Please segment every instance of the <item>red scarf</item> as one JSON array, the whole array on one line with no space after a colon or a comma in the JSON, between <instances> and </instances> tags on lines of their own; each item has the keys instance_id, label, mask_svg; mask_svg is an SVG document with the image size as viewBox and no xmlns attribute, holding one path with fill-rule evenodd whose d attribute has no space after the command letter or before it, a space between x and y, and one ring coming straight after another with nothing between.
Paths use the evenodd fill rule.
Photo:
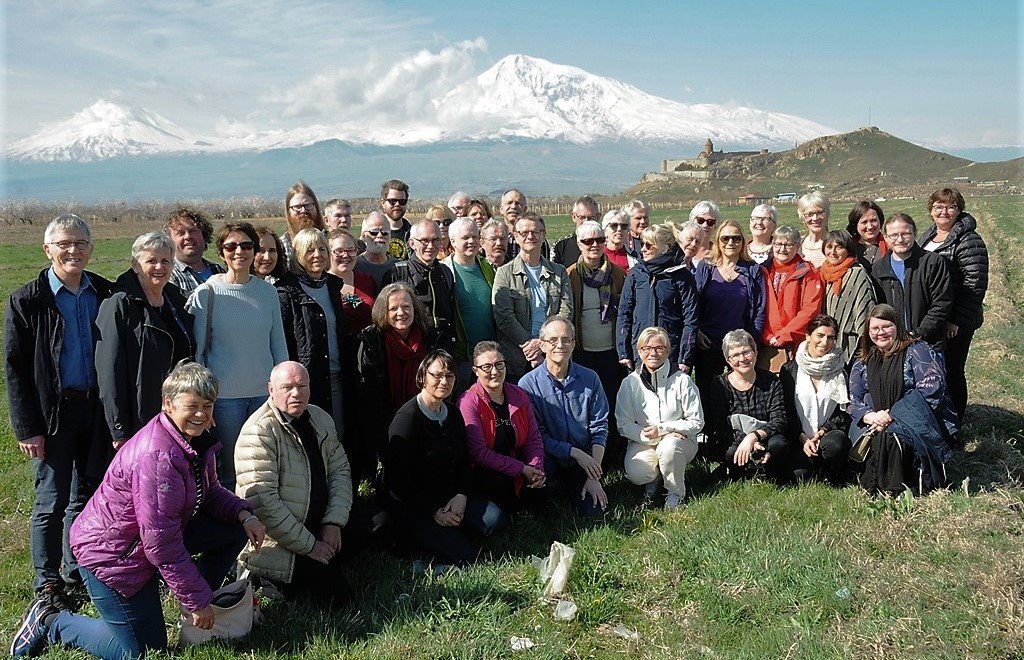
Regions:
<instances>
[{"instance_id":1,"label":"red scarf","mask_svg":"<svg viewBox=\"0 0 1024 660\"><path fill-rule=\"evenodd\" d=\"M419 390L416 384L416 373L420 364L426 353L426 348L423 344L421 334L418 326L414 324L407 337L404 339L391 327L384 333L389 381L389 392L392 404L396 410L417 394Z\"/></svg>"},{"instance_id":2,"label":"red scarf","mask_svg":"<svg viewBox=\"0 0 1024 660\"><path fill-rule=\"evenodd\" d=\"M856 259L849 255L846 259L835 265L826 260L822 265L819 271L825 283L832 283L832 294L838 297L841 292L843 278L848 271L854 264Z\"/></svg>"},{"instance_id":3,"label":"red scarf","mask_svg":"<svg viewBox=\"0 0 1024 660\"><path fill-rule=\"evenodd\" d=\"M776 295L780 292L788 276L792 274L801 262L800 256L794 256L791 260L786 263L781 263L776 259L773 258L771 268L769 273L770 277L770 283Z\"/></svg>"}]
</instances>

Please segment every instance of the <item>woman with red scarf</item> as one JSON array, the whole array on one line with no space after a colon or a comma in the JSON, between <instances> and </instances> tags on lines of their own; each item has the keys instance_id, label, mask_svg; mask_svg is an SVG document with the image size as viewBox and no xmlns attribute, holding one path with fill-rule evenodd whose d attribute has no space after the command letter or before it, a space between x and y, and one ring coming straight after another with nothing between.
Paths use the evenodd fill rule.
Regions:
<instances>
[{"instance_id":1,"label":"woman with red scarf","mask_svg":"<svg viewBox=\"0 0 1024 660\"><path fill-rule=\"evenodd\" d=\"M828 232L824 240L825 261L819 271L825 288L823 312L837 321L839 327L836 341L848 372L856 358L860 338L869 310L877 304L877 295L871 278L864 263L855 256L855 246L849 234L842 230ZM879 250L885 244L880 240Z\"/></svg>"},{"instance_id":2,"label":"woman with red scarf","mask_svg":"<svg viewBox=\"0 0 1024 660\"><path fill-rule=\"evenodd\" d=\"M430 317L410 286L402 281L384 286L374 303L371 313L372 324L360 332L357 358L360 377L360 396L363 425L369 446L376 450L378 457L387 440L387 431L397 410L420 391L416 378L417 371L423 358L437 347L438 333L430 323Z\"/></svg>"},{"instance_id":3,"label":"woman with red scarf","mask_svg":"<svg viewBox=\"0 0 1024 660\"><path fill-rule=\"evenodd\" d=\"M871 265L886 256L889 250L881 229L885 222L884 212L879 205L871 201L861 201L850 211L847 231L852 238L854 249L849 251L852 256L862 259L865 266L870 270Z\"/></svg>"},{"instance_id":4,"label":"woman with red scarf","mask_svg":"<svg viewBox=\"0 0 1024 660\"><path fill-rule=\"evenodd\" d=\"M807 325L821 310L823 294L822 281L817 269L798 253L801 242L800 234L796 229L787 226L777 229L773 241L773 257L765 272L767 295L767 309L763 337L765 348L758 355L758 367L778 373L784 363L793 357L799 344L805 338Z\"/></svg>"}]
</instances>

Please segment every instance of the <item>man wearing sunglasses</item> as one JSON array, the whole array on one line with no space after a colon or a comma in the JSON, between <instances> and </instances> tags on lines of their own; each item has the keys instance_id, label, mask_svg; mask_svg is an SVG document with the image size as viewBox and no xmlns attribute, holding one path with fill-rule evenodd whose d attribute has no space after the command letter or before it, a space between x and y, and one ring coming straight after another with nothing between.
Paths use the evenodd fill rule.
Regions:
<instances>
[{"instance_id":1,"label":"man wearing sunglasses","mask_svg":"<svg viewBox=\"0 0 1024 660\"><path fill-rule=\"evenodd\" d=\"M574 224L574 231L557 241L554 247L552 260L568 269L580 259L581 253L577 241L575 229L579 227L583 222L590 221L600 222L600 215L597 202L591 196L583 196L575 201L571 214L571 218Z\"/></svg>"},{"instance_id":2,"label":"man wearing sunglasses","mask_svg":"<svg viewBox=\"0 0 1024 660\"><path fill-rule=\"evenodd\" d=\"M369 274L373 279L375 287L379 290L384 276L387 272L393 269L396 261L393 257L389 256L388 251L391 235L387 216L377 210L367 215L362 224L360 238L365 248L364 252L358 255L354 271Z\"/></svg>"},{"instance_id":3,"label":"man wearing sunglasses","mask_svg":"<svg viewBox=\"0 0 1024 660\"><path fill-rule=\"evenodd\" d=\"M380 201L383 213L387 216L392 238L404 242L408 241L411 228L411 223L405 217L409 201L409 186L401 180L393 179L382 183ZM398 255L392 255L400 259L405 257Z\"/></svg>"}]
</instances>

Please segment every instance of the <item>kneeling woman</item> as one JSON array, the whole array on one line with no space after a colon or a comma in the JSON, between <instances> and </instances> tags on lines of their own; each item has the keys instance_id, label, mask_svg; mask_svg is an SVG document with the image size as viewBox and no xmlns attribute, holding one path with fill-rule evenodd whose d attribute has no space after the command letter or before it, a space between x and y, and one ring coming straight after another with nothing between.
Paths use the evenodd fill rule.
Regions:
<instances>
[{"instance_id":1,"label":"kneeling woman","mask_svg":"<svg viewBox=\"0 0 1024 660\"><path fill-rule=\"evenodd\" d=\"M640 332L636 346L641 363L622 383L617 394L615 415L619 431L628 441L624 466L626 475L634 484L647 486L647 496L654 496L659 478L663 479L666 492L665 509L675 509L686 496L685 468L697 453L696 435L704 426L704 416L698 392L692 380L669 357L672 349L667 332L659 327L649 327Z\"/></svg>"},{"instance_id":2,"label":"kneeling woman","mask_svg":"<svg viewBox=\"0 0 1024 660\"><path fill-rule=\"evenodd\" d=\"M727 332L722 342L723 354L730 369L729 373L715 377L710 386L706 402L707 431L712 448L712 454L725 462L733 473L751 472L762 466L768 475L779 481L785 480L788 467L788 445L784 435L787 425L787 420L783 394L780 382L772 373L756 368L757 348L752 336L745 329Z\"/></svg>"},{"instance_id":3,"label":"kneeling woman","mask_svg":"<svg viewBox=\"0 0 1024 660\"><path fill-rule=\"evenodd\" d=\"M871 309L861 341L859 355L850 375L850 414L852 418L851 437L856 439L865 433L871 432L867 455L860 477L860 485L872 493L899 494L909 485L918 494L946 484L945 465L951 454L947 438L956 432L956 415L947 394L943 368L936 354L925 341L915 340L904 327L902 317L890 305L880 304Z\"/></svg>"},{"instance_id":4,"label":"kneeling woman","mask_svg":"<svg viewBox=\"0 0 1024 660\"><path fill-rule=\"evenodd\" d=\"M523 389L505 381L506 369L505 359L497 342L484 341L477 343L472 356L472 368L478 379L460 398L459 408L465 421L468 453L473 465L473 491L497 504L505 512L517 510L539 498L534 496L545 484L543 443L529 397Z\"/></svg>"},{"instance_id":5,"label":"kneeling woman","mask_svg":"<svg viewBox=\"0 0 1024 660\"><path fill-rule=\"evenodd\" d=\"M455 364L451 354L435 349L423 359L416 374L416 382L421 392L400 407L392 422L383 459L384 482L392 501L397 541L413 554L426 554L431 560L444 565L464 565L474 562L479 552L477 539L494 531L502 523L502 514L496 505L482 498L471 496L471 475L469 458L466 451L466 431L464 421L459 409L445 402L455 386Z\"/></svg>"},{"instance_id":6,"label":"kneeling woman","mask_svg":"<svg viewBox=\"0 0 1024 660\"><path fill-rule=\"evenodd\" d=\"M39 652L48 642L80 648L102 658L139 658L148 651L167 649L167 638L161 606L160 579L191 614L197 629L212 629L215 614L210 600L248 539L258 548L264 539L264 526L252 515L250 505L222 486L217 479L214 458L220 446L209 432L219 383L209 370L190 362L176 367L162 384L163 409L118 451L100 486L73 525L70 540L98 619L56 610L50 600L36 599L27 612L10 651L16 658Z\"/></svg>"},{"instance_id":7,"label":"kneeling woman","mask_svg":"<svg viewBox=\"0 0 1024 660\"><path fill-rule=\"evenodd\" d=\"M845 411L850 401L844 368L844 355L837 341L839 327L836 320L826 315L819 315L809 323L805 340L798 347L794 359L785 364L780 373L789 422L788 436L794 444L794 473L799 481L814 475L824 476L835 485L841 484L848 472L848 458L850 443L847 433L851 416Z\"/></svg>"}]
</instances>

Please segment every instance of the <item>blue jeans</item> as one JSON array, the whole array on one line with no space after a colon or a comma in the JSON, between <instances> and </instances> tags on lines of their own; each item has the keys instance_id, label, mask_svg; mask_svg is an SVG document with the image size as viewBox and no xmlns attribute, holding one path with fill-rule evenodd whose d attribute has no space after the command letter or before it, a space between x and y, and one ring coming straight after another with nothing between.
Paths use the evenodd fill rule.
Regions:
<instances>
[{"instance_id":1,"label":"blue jeans","mask_svg":"<svg viewBox=\"0 0 1024 660\"><path fill-rule=\"evenodd\" d=\"M214 406L214 418L216 425L212 431L223 446L218 453L217 462L218 481L234 493L235 483L234 449L241 429L247 419L261 406L268 400L266 396L260 397L226 398L218 398Z\"/></svg>"},{"instance_id":2,"label":"blue jeans","mask_svg":"<svg viewBox=\"0 0 1024 660\"><path fill-rule=\"evenodd\" d=\"M167 638L162 611L159 587L160 578L157 574L129 599L102 583L88 568L81 567L80 571L91 599L101 618L97 619L64 611L60 612L49 628L48 640L54 644L62 644L82 649L101 658L118 660L140 658L149 650L162 650L167 648ZM185 544L190 554L200 554L197 564L200 572L212 589L218 588L231 565L246 542L246 535L241 525L223 522L201 512L190 521L184 532Z\"/></svg>"},{"instance_id":3,"label":"blue jeans","mask_svg":"<svg viewBox=\"0 0 1024 660\"><path fill-rule=\"evenodd\" d=\"M35 572L33 587L37 592L47 583L63 584L62 567L64 576L71 577L78 569L68 541L71 525L88 500L94 487L86 477L86 465L90 444L93 439L93 421L104 422L95 415L97 402L77 399L63 399L59 405L59 432L55 435L47 435L44 444L44 458L34 460L35 482L35 493L30 522L30 542L33 565Z\"/></svg>"}]
</instances>

